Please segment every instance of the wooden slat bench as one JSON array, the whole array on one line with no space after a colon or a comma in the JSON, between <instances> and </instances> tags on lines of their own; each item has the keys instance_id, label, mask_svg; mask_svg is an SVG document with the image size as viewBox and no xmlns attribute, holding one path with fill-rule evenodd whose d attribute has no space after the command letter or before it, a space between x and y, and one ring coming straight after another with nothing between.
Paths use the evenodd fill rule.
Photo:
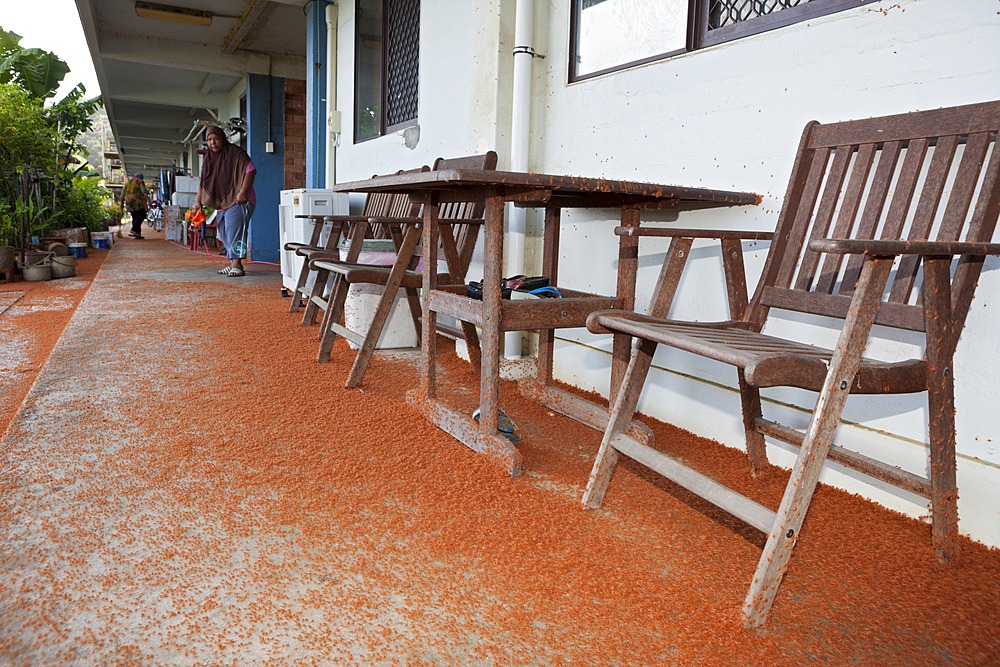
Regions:
<instances>
[{"instance_id":1,"label":"wooden slat bench","mask_svg":"<svg viewBox=\"0 0 1000 667\"><path fill-rule=\"evenodd\" d=\"M762 626L774 601L825 460L829 458L931 500L934 548L942 563L955 560L957 549L957 508L953 356L986 255L1000 255L1000 244L991 243L1000 208L1000 150L996 147L1000 118L1000 101L850 122L806 125L760 282L752 299L748 300L738 239L722 233L731 320L712 324L665 320L672 296L655 298L650 314L605 311L591 314L587 326L592 332L625 334L638 338L583 498L584 507L599 507L608 488L619 453L631 457L769 535L741 613L746 626ZM765 435L800 448L778 511L764 508L626 434L657 346L663 344L737 367L749 463L754 473L766 467ZM831 444L849 394L929 393L930 476L925 478ZM773 308L844 320L834 350L762 333ZM808 428L803 433L763 418L759 389L789 385L819 393ZM888 362L863 357L873 324L924 333L926 344L923 358ZM617 233L671 235L674 266L662 274L676 282L695 234L681 230L649 230L622 227Z\"/></svg>"}]
</instances>

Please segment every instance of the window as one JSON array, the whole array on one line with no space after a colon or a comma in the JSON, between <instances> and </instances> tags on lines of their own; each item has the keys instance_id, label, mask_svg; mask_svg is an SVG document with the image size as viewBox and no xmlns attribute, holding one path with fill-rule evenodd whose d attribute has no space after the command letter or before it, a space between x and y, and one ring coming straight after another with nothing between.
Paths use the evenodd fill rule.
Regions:
<instances>
[{"instance_id":1,"label":"window","mask_svg":"<svg viewBox=\"0 0 1000 667\"><path fill-rule=\"evenodd\" d=\"M570 81L575 81L788 25L806 19L865 4L877 0L573 0L570 52L573 56L570 66Z\"/></svg>"},{"instance_id":2,"label":"window","mask_svg":"<svg viewBox=\"0 0 1000 667\"><path fill-rule=\"evenodd\" d=\"M355 118L355 142L371 139L416 123L418 102L419 0L356 0Z\"/></svg>"}]
</instances>

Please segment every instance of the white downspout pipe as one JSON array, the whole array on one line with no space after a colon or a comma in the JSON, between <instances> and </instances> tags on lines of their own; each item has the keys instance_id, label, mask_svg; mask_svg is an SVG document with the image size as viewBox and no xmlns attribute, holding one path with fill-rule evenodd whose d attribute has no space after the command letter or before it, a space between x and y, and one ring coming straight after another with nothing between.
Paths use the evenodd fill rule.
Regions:
<instances>
[{"instance_id":1,"label":"white downspout pipe","mask_svg":"<svg viewBox=\"0 0 1000 667\"><path fill-rule=\"evenodd\" d=\"M336 149L339 145L341 128L340 123L340 113L337 107L337 40L339 7L336 2L328 2L325 8L325 13L327 28L327 43L326 66L327 75L326 88L327 97L326 101L327 119L326 135L327 139L327 162L325 171L326 177L326 188L332 188L336 183Z\"/></svg>"},{"instance_id":2,"label":"white downspout pipe","mask_svg":"<svg viewBox=\"0 0 1000 667\"><path fill-rule=\"evenodd\" d=\"M528 170L531 89L533 52L534 0L517 0L515 11L515 25L513 59L513 76L510 169L516 172L524 172ZM511 205L508 214L508 222L506 260L506 276L524 274L525 253L526 209ZM519 358L521 354L521 331L510 331L505 334L504 346L506 358Z\"/></svg>"}]
</instances>

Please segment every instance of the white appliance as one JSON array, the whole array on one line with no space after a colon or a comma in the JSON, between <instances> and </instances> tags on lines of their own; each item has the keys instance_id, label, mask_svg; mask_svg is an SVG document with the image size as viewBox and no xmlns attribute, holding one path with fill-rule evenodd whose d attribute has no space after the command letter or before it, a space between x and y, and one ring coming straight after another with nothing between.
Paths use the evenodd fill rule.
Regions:
<instances>
[{"instance_id":1,"label":"white appliance","mask_svg":"<svg viewBox=\"0 0 1000 667\"><path fill-rule=\"evenodd\" d=\"M349 195L345 193L334 193L330 190L318 189L293 189L280 192L279 207L280 264L284 289L290 291L295 289L303 262L302 257L284 249L286 242L307 243L311 240L314 223L311 219L295 217L301 215L349 215ZM324 246L329 235L330 225L325 225L319 244ZM307 286L311 286L311 279Z\"/></svg>"}]
</instances>

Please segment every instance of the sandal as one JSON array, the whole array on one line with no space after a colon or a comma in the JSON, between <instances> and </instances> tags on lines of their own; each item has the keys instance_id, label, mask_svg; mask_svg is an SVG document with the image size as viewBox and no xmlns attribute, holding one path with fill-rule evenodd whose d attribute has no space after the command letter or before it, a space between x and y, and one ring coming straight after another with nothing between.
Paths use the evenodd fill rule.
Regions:
<instances>
[{"instance_id":1,"label":"sandal","mask_svg":"<svg viewBox=\"0 0 1000 667\"><path fill-rule=\"evenodd\" d=\"M217 272L218 274L223 275L230 275L232 271L232 268L227 266Z\"/></svg>"},{"instance_id":2,"label":"sandal","mask_svg":"<svg viewBox=\"0 0 1000 667\"><path fill-rule=\"evenodd\" d=\"M234 269L230 268L227 275L231 277L240 277L245 276L245 271L242 269Z\"/></svg>"}]
</instances>

